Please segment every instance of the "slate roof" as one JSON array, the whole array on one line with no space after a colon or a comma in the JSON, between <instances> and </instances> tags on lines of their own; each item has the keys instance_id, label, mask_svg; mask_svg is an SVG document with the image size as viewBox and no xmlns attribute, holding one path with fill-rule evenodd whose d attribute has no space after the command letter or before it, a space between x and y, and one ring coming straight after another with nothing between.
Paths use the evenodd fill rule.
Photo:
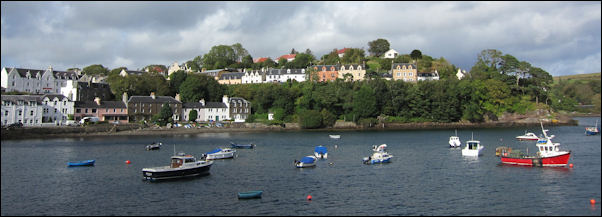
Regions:
<instances>
[{"instance_id":1,"label":"slate roof","mask_svg":"<svg viewBox=\"0 0 602 217\"><path fill-rule=\"evenodd\" d=\"M166 102L169 103L181 104L181 102L170 96L156 96L155 100L154 98L153 100L151 96L131 96L129 100L128 99L128 103L161 103L161 104Z\"/></svg>"},{"instance_id":2,"label":"slate roof","mask_svg":"<svg viewBox=\"0 0 602 217\"><path fill-rule=\"evenodd\" d=\"M46 70L33 69L15 68L7 68L7 72L10 73L10 71L15 70L22 77L26 77L26 76L28 72L30 73L32 77L36 77L39 73L40 77L41 77ZM68 71L60 71L52 70L54 77L58 79L62 79L77 80L79 77L76 72Z\"/></svg>"},{"instance_id":3,"label":"slate roof","mask_svg":"<svg viewBox=\"0 0 602 217\"><path fill-rule=\"evenodd\" d=\"M1 100L4 101L8 101L14 103L12 104L17 104L18 101L21 100L25 102L34 101L35 101L39 104L43 103L42 102L42 95L3 95L5 94L1 95Z\"/></svg>"},{"instance_id":4,"label":"slate roof","mask_svg":"<svg viewBox=\"0 0 602 217\"><path fill-rule=\"evenodd\" d=\"M222 102L206 102L204 107L200 102L190 102L186 103L183 103L182 109L183 108L227 108L227 105Z\"/></svg>"},{"instance_id":5,"label":"slate roof","mask_svg":"<svg viewBox=\"0 0 602 217\"><path fill-rule=\"evenodd\" d=\"M74 107L77 108L125 108L123 109L127 108L127 107L123 101L101 101L100 105L99 105L94 101L76 101Z\"/></svg>"},{"instance_id":6,"label":"slate roof","mask_svg":"<svg viewBox=\"0 0 602 217\"><path fill-rule=\"evenodd\" d=\"M403 67L405 65L406 67L410 65L411 65L413 69L417 69L416 64L404 63L393 63L391 66L392 71L394 68L395 70L398 65L401 67Z\"/></svg>"}]
</instances>

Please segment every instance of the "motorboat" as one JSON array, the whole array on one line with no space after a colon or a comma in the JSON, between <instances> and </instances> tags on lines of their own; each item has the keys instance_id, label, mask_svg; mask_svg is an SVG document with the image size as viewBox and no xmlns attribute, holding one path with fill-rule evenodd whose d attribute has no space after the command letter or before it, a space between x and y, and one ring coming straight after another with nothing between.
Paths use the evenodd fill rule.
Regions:
<instances>
[{"instance_id":1,"label":"motorboat","mask_svg":"<svg viewBox=\"0 0 602 217\"><path fill-rule=\"evenodd\" d=\"M531 140L535 141L539 139L539 137L535 134L531 132L525 132L525 134L520 136L514 137L517 139L522 141L523 140Z\"/></svg>"},{"instance_id":2,"label":"motorboat","mask_svg":"<svg viewBox=\"0 0 602 217\"><path fill-rule=\"evenodd\" d=\"M217 148L205 154L205 159L208 160L225 159L230 158L234 158L234 154L236 153L236 150L229 148Z\"/></svg>"},{"instance_id":3,"label":"motorboat","mask_svg":"<svg viewBox=\"0 0 602 217\"><path fill-rule=\"evenodd\" d=\"M82 161L75 161L69 162L67 163L69 167L80 166L94 166L95 160L86 160Z\"/></svg>"},{"instance_id":4,"label":"motorboat","mask_svg":"<svg viewBox=\"0 0 602 217\"><path fill-rule=\"evenodd\" d=\"M317 158L314 156L306 156L302 158L298 161L296 160L294 161L294 165L298 168L302 168L315 166Z\"/></svg>"},{"instance_id":5,"label":"motorboat","mask_svg":"<svg viewBox=\"0 0 602 217\"><path fill-rule=\"evenodd\" d=\"M520 165L526 166L553 167L566 166L570 158L571 151L560 151L560 143L556 143L552 142L552 136L548 136L545 129L543 128L543 124L540 122L544 138L541 138L537 141L536 146L538 150L537 154L533 156L530 156L521 152L515 151L511 152L502 150L500 157L503 164Z\"/></svg>"},{"instance_id":6,"label":"motorboat","mask_svg":"<svg viewBox=\"0 0 602 217\"><path fill-rule=\"evenodd\" d=\"M340 139L340 135L337 134L335 135L332 134L328 136L332 139Z\"/></svg>"},{"instance_id":7,"label":"motorboat","mask_svg":"<svg viewBox=\"0 0 602 217\"><path fill-rule=\"evenodd\" d=\"M462 150L462 155L465 156L472 156L477 157L482 154L481 153L481 152L484 148L485 147L480 144L480 141L472 139L466 142L466 146Z\"/></svg>"},{"instance_id":8,"label":"motorboat","mask_svg":"<svg viewBox=\"0 0 602 217\"><path fill-rule=\"evenodd\" d=\"M382 144L378 146L374 145L372 150L374 151L372 155L368 157L365 157L362 159L364 164L371 164L384 163L388 163L390 162L393 155L390 154L386 152L387 145L386 144Z\"/></svg>"},{"instance_id":9,"label":"motorboat","mask_svg":"<svg viewBox=\"0 0 602 217\"><path fill-rule=\"evenodd\" d=\"M239 144L231 142L231 146L232 148L243 149L253 149L255 146L256 145L252 143L246 144Z\"/></svg>"},{"instance_id":10,"label":"motorboat","mask_svg":"<svg viewBox=\"0 0 602 217\"><path fill-rule=\"evenodd\" d=\"M461 142L458 136L457 135L457 129L456 132L455 136L450 136L449 141L449 147L452 148L456 148L461 146Z\"/></svg>"},{"instance_id":11,"label":"motorboat","mask_svg":"<svg viewBox=\"0 0 602 217\"><path fill-rule=\"evenodd\" d=\"M599 132L599 128L598 130L597 125L598 121L596 119L596 125L593 127L586 127L585 130L585 134L588 135L597 135Z\"/></svg>"},{"instance_id":12,"label":"motorboat","mask_svg":"<svg viewBox=\"0 0 602 217\"><path fill-rule=\"evenodd\" d=\"M157 143L153 142L153 143L146 146L146 150L156 150L161 149L159 148L163 145L162 144L161 142Z\"/></svg>"},{"instance_id":13,"label":"motorboat","mask_svg":"<svg viewBox=\"0 0 602 217\"><path fill-rule=\"evenodd\" d=\"M317 158L323 159L327 159L328 155L327 150L327 148L321 145L315 147L314 154L316 157Z\"/></svg>"},{"instance_id":14,"label":"motorboat","mask_svg":"<svg viewBox=\"0 0 602 217\"><path fill-rule=\"evenodd\" d=\"M386 152L374 152L371 156L363 158L363 163L366 164L389 163L390 163L393 156L394 155L391 155Z\"/></svg>"},{"instance_id":15,"label":"motorboat","mask_svg":"<svg viewBox=\"0 0 602 217\"><path fill-rule=\"evenodd\" d=\"M142 169L142 173L145 180L150 180L152 181L157 180L179 178L185 177L189 177L209 174L210 167L214 163L211 161L207 161L201 160L197 161L195 157L191 155L181 153L171 157L171 164L168 166L145 168Z\"/></svg>"},{"instance_id":16,"label":"motorboat","mask_svg":"<svg viewBox=\"0 0 602 217\"><path fill-rule=\"evenodd\" d=\"M261 198L262 194L263 191L249 191L247 192L239 192L238 195L238 199L248 199L257 198Z\"/></svg>"}]
</instances>

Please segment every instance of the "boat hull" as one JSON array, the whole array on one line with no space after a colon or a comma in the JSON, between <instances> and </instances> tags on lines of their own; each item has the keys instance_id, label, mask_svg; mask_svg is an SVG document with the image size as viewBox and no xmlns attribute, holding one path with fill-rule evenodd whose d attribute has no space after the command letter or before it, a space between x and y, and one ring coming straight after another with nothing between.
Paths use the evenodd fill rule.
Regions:
<instances>
[{"instance_id":1,"label":"boat hull","mask_svg":"<svg viewBox=\"0 0 602 217\"><path fill-rule=\"evenodd\" d=\"M238 195L238 199L246 199L261 198L262 194L262 191L251 191L247 192L239 192Z\"/></svg>"},{"instance_id":2,"label":"boat hull","mask_svg":"<svg viewBox=\"0 0 602 217\"><path fill-rule=\"evenodd\" d=\"M316 158L321 159L327 159L328 153L319 153L315 152L314 155Z\"/></svg>"},{"instance_id":3,"label":"boat hull","mask_svg":"<svg viewBox=\"0 0 602 217\"><path fill-rule=\"evenodd\" d=\"M94 166L95 160L88 160L84 161L70 162L68 162L68 166L70 167L81 166Z\"/></svg>"},{"instance_id":4,"label":"boat hull","mask_svg":"<svg viewBox=\"0 0 602 217\"><path fill-rule=\"evenodd\" d=\"M501 155L501 162L505 164L519 165L526 166L552 167L558 167L567 165L570 158L570 152L568 153L551 157L536 157L532 156L522 157L512 157Z\"/></svg>"},{"instance_id":5,"label":"boat hull","mask_svg":"<svg viewBox=\"0 0 602 217\"><path fill-rule=\"evenodd\" d=\"M252 144L231 144L232 149L233 148L242 149L253 149L254 147L254 145Z\"/></svg>"},{"instance_id":6,"label":"boat hull","mask_svg":"<svg viewBox=\"0 0 602 217\"><path fill-rule=\"evenodd\" d=\"M598 131L588 130L586 131L586 135L597 135L598 133Z\"/></svg>"},{"instance_id":7,"label":"boat hull","mask_svg":"<svg viewBox=\"0 0 602 217\"><path fill-rule=\"evenodd\" d=\"M171 170L159 171L153 170L153 168L146 168L142 170L143 177L147 180L158 180L171 179L196 176L204 175L208 175L212 164L204 164L197 167L183 168L175 168Z\"/></svg>"}]
</instances>

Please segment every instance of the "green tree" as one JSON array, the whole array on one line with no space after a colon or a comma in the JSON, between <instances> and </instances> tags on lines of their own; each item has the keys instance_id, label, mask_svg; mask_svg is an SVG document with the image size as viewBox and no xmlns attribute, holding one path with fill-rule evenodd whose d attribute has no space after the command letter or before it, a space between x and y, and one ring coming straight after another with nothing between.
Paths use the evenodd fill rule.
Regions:
<instances>
[{"instance_id":1,"label":"green tree","mask_svg":"<svg viewBox=\"0 0 602 217\"><path fill-rule=\"evenodd\" d=\"M319 113L321 113L322 121L322 126L333 126L336 122L337 119L335 115L330 112L326 109L325 108Z\"/></svg>"},{"instance_id":2,"label":"green tree","mask_svg":"<svg viewBox=\"0 0 602 217\"><path fill-rule=\"evenodd\" d=\"M388 41L385 39L379 38L379 39L372 41L368 43L369 49L368 51L372 54L371 55L379 57L383 54L390 49L390 45Z\"/></svg>"},{"instance_id":3,"label":"green tree","mask_svg":"<svg viewBox=\"0 0 602 217\"><path fill-rule=\"evenodd\" d=\"M185 71L179 70L169 75L169 82L168 82L171 95L175 96L176 93L179 93L179 89L181 85L186 79L188 75Z\"/></svg>"},{"instance_id":4,"label":"green tree","mask_svg":"<svg viewBox=\"0 0 602 217\"><path fill-rule=\"evenodd\" d=\"M377 108L377 104L376 97L372 89L367 85L362 85L360 89L353 95L353 112L356 116L357 120L364 118L371 118L375 117L378 112Z\"/></svg>"},{"instance_id":5,"label":"green tree","mask_svg":"<svg viewBox=\"0 0 602 217\"><path fill-rule=\"evenodd\" d=\"M197 111L193 109L193 111L192 109L189 113L189 121L194 122L195 122L198 117L198 113Z\"/></svg>"},{"instance_id":6,"label":"green tree","mask_svg":"<svg viewBox=\"0 0 602 217\"><path fill-rule=\"evenodd\" d=\"M91 75L100 75L104 76L108 75L109 72L108 68L106 68L100 64L94 64L83 68L82 73L82 74Z\"/></svg>"},{"instance_id":7,"label":"green tree","mask_svg":"<svg viewBox=\"0 0 602 217\"><path fill-rule=\"evenodd\" d=\"M241 64L243 68L252 68L253 66L253 59L251 55L247 55L242 58Z\"/></svg>"},{"instance_id":8,"label":"green tree","mask_svg":"<svg viewBox=\"0 0 602 217\"><path fill-rule=\"evenodd\" d=\"M410 57L415 60L417 61L417 60L422 58L422 54L420 50L414 49L416 50L414 50L410 53Z\"/></svg>"},{"instance_id":9,"label":"green tree","mask_svg":"<svg viewBox=\"0 0 602 217\"><path fill-rule=\"evenodd\" d=\"M320 112L315 110L302 110L299 114L298 120L301 128L308 129L320 128L322 125L322 116Z\"/></svg>"},{"instance_id":10,"label":"green tree","mask_svg":"<svg viewBox=\"0 0 602 217\"><path fill-rule=\"evenodd\" d=\"M157 124L161 126L165 126L168 123L172 123L173 121L173 112L169 104L170 103L164 103L161 109L160 113L157 114L152 117L153 121L157 123Z\"/></svg>"},{"instance_id":11,"label":"green tree","mask_svg":"<svg viewBox=\"0 0 602 217\"><path fill-rule=\"evenodd\" d=\"M220 84L212 77L202 74L189 74L179 88L180 96L183 102L197 102L201 99L205 99L205 101L221 101L222 97L225 92L225 88Z\"/></svg>"},{"instance_id":12,"label":"green tree","mask_svg":"<svg viewBox=\"0 0 602 217\"><path fill-rule=\"evenodd\" d=\"M230 46L224 45L219 45L213 47L208 53L203 56L203 66L207 69L220 69L225 68L230 65L236 62L237 58L237 54L234 49Z\"/></svg>"},{"instance_id":13,"label":"green tree","mask_svg":"<svg viewBox=\"0 0 602 217\"><path fill-rule=\"evenodd\" d=\"M343 56L340 60L342 64L362 64L362 61L363 63L365 57L365 53L363 49L355 48L348 48L345 52Z\"/></svg>"},{"instance_id":14,"label":"green tree","mask_svg":"<svg viewBox=\"0 0 602 217\"><path fill-rule=\"evenodd\" d=\"M249 52L244 48L243 47L240 43L236 43L231 46L231 47L234 53L234 62L242 62L242 60L245 56L249 55Z\"/></svg>"}]
</instances>

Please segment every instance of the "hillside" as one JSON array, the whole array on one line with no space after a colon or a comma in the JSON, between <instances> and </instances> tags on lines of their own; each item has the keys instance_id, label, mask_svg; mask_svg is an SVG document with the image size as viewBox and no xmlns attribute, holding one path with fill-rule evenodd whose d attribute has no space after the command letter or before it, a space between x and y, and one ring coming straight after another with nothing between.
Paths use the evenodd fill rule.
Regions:
<instances>
[{"instance_id":1,"label":"hillside","mask_svg":"<svg viewBox=\"0 0 602 217\"><path fill-rule=\"evenodd\" d=\"M600 81L601 79L601 74L599 71L598 73L578 74L574 75L556 76L553 77L554 83L558 83L561 80L577 80L588 81L595 80Z\"/></svg>"}]
</instances>

